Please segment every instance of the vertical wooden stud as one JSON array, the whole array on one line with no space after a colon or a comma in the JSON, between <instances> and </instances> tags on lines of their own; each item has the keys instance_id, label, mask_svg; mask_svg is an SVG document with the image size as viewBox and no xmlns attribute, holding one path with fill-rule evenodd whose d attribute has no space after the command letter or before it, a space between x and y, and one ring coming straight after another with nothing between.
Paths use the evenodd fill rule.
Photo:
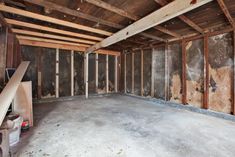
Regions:
<instances>
[{"instance_id":1,"label":"vertical wooden stud","mask_svg":"<svg viewBox=\"0 0 235 157\"><path fill-rule=\"evenodd\" d=\"M151 55L152 55L151 66L151 97L154 97L154 87L155 89L154 84L154 79L155 81L154 72L155 67L154 64L154 48L152 48Z\"/></svg>"},{"instance_id":2,"label":"vertical wooden stud","mask_svg":"<svg viewBox=\"0 0 235 157\"><path fill-rule=\"evenodd\" d=\"M56 89L55 87L56 93L55 91L56 95L56 98L60 97L59 96L59 50L57 47L56 52Z\"/></svg>"},{"instance_id":3,"label":"vertical wooden stud","mask_svg":"<svg viewBox=\"0 0 235 157\"><path fill-rule=\"evenodd\" d=\"M89 55L90 54L86 53L84 59L85 57L85 72L84 70L85 74L85 97L88 98L88 74L89 60Z\"/></svg>"},{"instance_id":4,"label":"vertical wooden stud","mask_svg":"<svg viewBox=\"0 0 235 157\"><path fill-rule=\"evenodd\" d=\"M185 104L183 105L187 104L187 89L186 74L186 56L187 58L186 53L186 44L185 40L182 40L182 46L181 44L182 48L182 104Z\"/></svg>"},{"instance_id":5,"label":"vertical wooden stud","mask_svg":"<svg viewBox=\"0 0 235 157\"><path fill-rule=\"evenodd\" d=\"M169 72L168 57L168 43L166 43L165 46L165 101L168 101L169 99Z\"/></svg>"},{"instance_id":6,"label":"vertical wooden stud","mask_svg":"<svg viewBox=\"0 0 235 157\"><path fill-rule=\"evenodd\" d=\"M143 86L144 82L144 79L143 74L144 76L143 72L144 68L143 70L144 66L144 58L143 60L144 54L142 49L141 51L141 96L145 95L144 94L144 89L143 88L144 84Z\"/></svg>"},{"instance_id":7,"label":"vertical wooden stud","mask_svg":"<svg viewBox=\"0 0 235 157\"><path fill-rule=\"evenodd\" d=\"M204 96L203 103L203 108L208 109L209 106L208 105L209 100L207 99L209 99L208 95L209 97L209 67L208 52L209 54L208 50L209 52L208 47L208 35L207 33L204 37L204 93L203 98Z\"/></svg>"},{"instance_id":8,"label":"vertical wooden stud","mask_svg":"<svg viewBox=\"0 0 235 157\"><path fill-rule=\"evenodd\" d=\"M99 57L98 59L99 56L97 52L95 55L96 60L95 69L95 85L96 91L98 94L98 67Z\"/></svg>"},{"instance_id":9,"label":"vertical wooden stud","mask_svg":"<svg viewBox=\"0 0 235 157\"><path fill-rule=\"evenodd\" d=\"M232 81L232 112L234 116L235 114L235 29L233 32L233 66Z\"/></svg>"},{"instance_id":10,"label":"vertical wooden stud","mask_svg":"<svg viewBox=\"0 0 235 157\"><path fill-rule=\"evenodd\" d=\"M124 55L124 92L127 93L127 89L126 91L127 88L126 79L126 52Z\"/></svg>"},{"instance_id":11,"label":"vertical wooden stud","mask_svg":"<svg viewBox=\"0 0 235 157\"><path fill-rule=\"evenodd\" d=\"M106 55L106 93L109 93L109 55Z\"/></svg>"},{"instance_id":12,"label":"vertical wooden stud","mask_svg":"<svg viewBox=\"0 0 235 157\"><path fill-rule=\"evenodd\" d=\"M118 56L115 56L115 76L114 74L115 78L115 91L117 94L118 90Z\"/></svg>"},{"instance_id":13,"label":"vertical wooden stud","mask_svg":"<svg viewBox=\"0 0 235 157\"><path fill-rule=\"evenodd\" d=\"M74 52L72 49L71 54L71 96L74 96Z\"/></svg>"},{"instance_id":14,"label":"vertical wooden stud","mask_svg":"<svg viewBox=\"0 0 235 157\"><path fill-rule=\"evenodd\" d=\"M134 94L134 84L135 80L134 75L134 60L135 54L136 53L132 52L132 94Z\"/></svg>"},{"instance_id":15,"label":"vertical wooden stud","mask_svg":"<svg viewBox=\"0 0 235 157\"><path fill-rule=\"evenodd\" d=\"M41 58L42 54L42 48L38 48L39 52L38 51L37 63L38 67L37 65L38 80L37 85L38 86L37 90L38 98L40 99L41 98L42 90L42 72L41 74L42 66L42 56Z\"/></svg>"}]
</instances>

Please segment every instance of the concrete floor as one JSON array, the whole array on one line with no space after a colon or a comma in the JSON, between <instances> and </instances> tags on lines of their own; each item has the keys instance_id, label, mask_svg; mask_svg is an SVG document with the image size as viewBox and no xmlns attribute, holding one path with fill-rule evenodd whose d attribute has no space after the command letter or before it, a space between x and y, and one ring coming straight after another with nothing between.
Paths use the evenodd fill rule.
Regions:
<instances>
[{"instance_id":1,"label":"concrete floor","mask_svg":"<svg viewBox=\"0 0 235 157\"><path fill-rule=\"evenodd\" d=\"M98 98L91 98L87 100L80 99L69 101L38 104L34 105L34 109L35 127L22 137L21 143L17 146L18 152L14 154L15 156L26 157L42 157L46 156L57 157L187 157L235 157L235 123L230 121L175 108L152 102L131 97L118 95Z\"/></svg>"}]
</instances>

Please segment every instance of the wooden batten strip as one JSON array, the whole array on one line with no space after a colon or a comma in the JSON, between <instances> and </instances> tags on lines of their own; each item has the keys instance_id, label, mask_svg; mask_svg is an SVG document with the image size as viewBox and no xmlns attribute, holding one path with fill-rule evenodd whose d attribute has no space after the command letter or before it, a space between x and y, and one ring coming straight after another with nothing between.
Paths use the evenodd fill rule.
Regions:
<instances>
[{"instance_id":1,"label":"wooden batten strip","mask_svg":"<svg viewBox=\"0 0 235 157\"><path fill-rule=\"evenodd\" d=\"M47 16L23 10L7 6L3 4L0 4L0 10L6 12L19 15L26 17L27 17L39 20L44 21L51 23L68 27L86 31L99 34L109 36L113 34L110 32L86 26L74 23L62 20Z\"/></svg>"},{"instance_id":2,"label":"wooden batten strip","mask_svg":"<svg viewBox=\"0 0 235 157\"><path fill-rule=\"evenodd\" d=\"M182 48L182 104L186 105L187 103L187 88L186 73L186 43L184 39L182 42L182 46L181 44Z\"/></svg>"},{"instance_id":3,"label":"wooden batten strip","mask_svg":"<svg viewBox=\"0 0 235 157\"><path fill-rule=\"evenodd\" d=\"M209 107L209 103L208 105L209 101L209 65L208 56L209 58L208 53L209 53L208 44L208 35L207 33L204 37L204 92L203 99L204 97L203 102L203 107L204 109L208 109Z\"/></svg>"}]
</instances>

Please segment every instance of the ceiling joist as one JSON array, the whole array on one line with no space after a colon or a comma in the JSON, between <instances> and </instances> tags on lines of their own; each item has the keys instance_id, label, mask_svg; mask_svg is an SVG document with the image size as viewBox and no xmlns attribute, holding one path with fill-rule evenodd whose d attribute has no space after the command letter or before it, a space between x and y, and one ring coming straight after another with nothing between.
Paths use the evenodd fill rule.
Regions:
<instances>
[{"instance_id":1,"label":"ceiling joist","mask_svg":"<svg viewBox=\"0 0 235 157\"><path fill-rule=\"evenodd\" d=\"M106 47L122 40L139 33L144 31L150 28L160 24L180 15L185 13L196 8L205 4L212 1L213 0L198 0L193 4L192 5L190 1L186 0L175 0L167 5L152 13L141 19L130 25L118 32L98 43L89 48L88 47L87 53L89 53L93 52L93 51L103 47Z\"/></svg>"},{"instance_id":2,"label":"ceiling joist","mask_svg":"<svg viewBox=\"0 0 235 157\"><path fill-rule=\"evenodd\" d=\"M195 23L190 19L184 15L179 15L181 16L178 16L179 19L190 26L197 31L201 33L204 33L204 30ZM155 0L155 3L156 1L159 5L164 6L168 4L169 3L165 0Z\"/></svg>"}]
</instances>

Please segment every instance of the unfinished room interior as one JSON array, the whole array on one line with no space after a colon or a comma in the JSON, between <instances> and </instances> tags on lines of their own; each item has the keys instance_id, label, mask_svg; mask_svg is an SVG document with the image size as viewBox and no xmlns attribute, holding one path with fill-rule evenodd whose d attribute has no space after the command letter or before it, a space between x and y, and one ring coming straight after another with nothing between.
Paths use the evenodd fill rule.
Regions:
<instances>
[{"instance_id":1,"label":"unfinished room interior","mask_svg":"<svg viewBox=\"0 0 235 157\"><path fill-rule=\"evenodd\" d=\"M235 6L235 0L0 0L0 157L235 157Z\"/></svg>"}]
</instances>

